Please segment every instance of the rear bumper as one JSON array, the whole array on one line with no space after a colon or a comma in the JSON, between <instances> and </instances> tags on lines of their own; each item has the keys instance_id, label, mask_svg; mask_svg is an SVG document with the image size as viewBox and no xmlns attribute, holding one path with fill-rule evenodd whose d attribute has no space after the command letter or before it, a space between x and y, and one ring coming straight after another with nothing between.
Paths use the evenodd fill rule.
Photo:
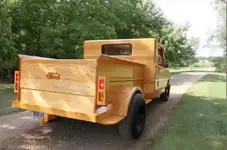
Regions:
<instances>
[{"instance_id":1,"label":"rear bumper","mask_svg":"<svg viewBox=\"0 0 227 150\"><path fill-rule=\"evenodd\" d=\"M22 103L16 99L12 103L12 107L19 108L27 110L43 112L47 114L59 116L69 118L86 121L90 122L97 123L105 125L112 125L116 124L122 120L123 118L124 120L124 116L113 115L111 108L109 111L99 114L87 114L75 112L66 111L55 109L42 107L35 105L33 105Z\"/></svg>"}]
</instances>

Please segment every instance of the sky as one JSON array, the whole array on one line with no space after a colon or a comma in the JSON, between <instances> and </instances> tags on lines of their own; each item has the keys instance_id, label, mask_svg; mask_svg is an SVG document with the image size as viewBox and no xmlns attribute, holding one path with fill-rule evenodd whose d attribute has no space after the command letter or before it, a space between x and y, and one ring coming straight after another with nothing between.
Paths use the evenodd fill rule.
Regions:
<instances>
[{"instance_id":1,"label":"sky","mask_svg":"<svg viewBox=\"0 0 227 150\"><path fill-rule=\"evenodd\" d=\"M167 18L173 21L178 24L188 22L192 25L189 32L189 36L194 36L200 38L200 47L197 51L197 56L219 56L223 55L223 51L220 49L206 48L202 47L207 44L207 39L210 35L208 33L213 31L214 30L216 26L217 20L216 12L214 10L211 5L212 0L153 0L156 4L158 6L161 8Z\"/></svg>"}]
</instances>

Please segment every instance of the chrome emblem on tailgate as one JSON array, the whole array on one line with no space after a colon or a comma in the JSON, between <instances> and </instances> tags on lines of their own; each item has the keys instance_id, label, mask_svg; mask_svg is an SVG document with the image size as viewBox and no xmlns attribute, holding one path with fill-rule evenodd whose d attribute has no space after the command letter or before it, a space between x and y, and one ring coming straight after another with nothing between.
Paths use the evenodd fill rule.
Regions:
<instances>
[{"instance_id":1,"label":"chrome emblem on tailgate","mask_svg":"<svg viewBox=\"0 0 227 150\"><path fill-rule=\"evenodd\" d=\"M47 79L54 79L59 80L60 78L60 74L58 73L49 72L46 76Z\"/></svg>"}]
</instances>

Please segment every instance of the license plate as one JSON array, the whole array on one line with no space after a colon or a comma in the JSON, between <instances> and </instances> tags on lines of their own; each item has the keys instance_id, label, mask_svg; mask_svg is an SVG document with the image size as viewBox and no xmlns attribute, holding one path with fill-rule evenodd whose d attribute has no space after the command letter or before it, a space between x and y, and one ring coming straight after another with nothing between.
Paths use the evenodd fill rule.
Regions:
<instances>
[{"instance_id":1,"label":"license plate","mask_svg":"<svg viewBox=\"0 0 227 150\"><path fill-rule=\"evenodd\" d=\"M36 118L41 118L45 115L44 114L43 112L39 112L33 111L33 116Z\"/></svg>"}]
</instances>

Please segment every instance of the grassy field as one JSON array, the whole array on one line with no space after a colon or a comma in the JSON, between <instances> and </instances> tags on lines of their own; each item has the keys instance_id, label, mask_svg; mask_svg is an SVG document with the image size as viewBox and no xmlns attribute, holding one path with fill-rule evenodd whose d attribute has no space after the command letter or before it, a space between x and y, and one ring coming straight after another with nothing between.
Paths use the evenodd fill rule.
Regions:
<instances>
[{"instance_id":1,"label":"grassy field","mask_svg":"<svg viewBox=\"0 0 227 150\"><path fill-rule=\"evenodd\" d=\"M10 114L16 112L21 111L21 110L14 108L11 107L11 102L16 98L16 94L15 96L13 89L13 84L1 83L0 84L0 116L3 115Z\"/></svg>"},{"instance_id":2,"label":"grassy field","mask_svg":"<svg viewBox=\"0 0 227 150\"><path fill-rule=\"evenodd\" d=\"M170 71L172 75L177 74L184 73L185 72L198 71L203 69L206 67L178 67L174 68L169 68Z\"/></svg>"},{"instance_id":3,"label":"grassy field","mask_svg":"<svg viewBox=\"0 0 227 150\"><path fill-rule=\"evenodd\" d=\"M174 117L170 123L168 124L166 129L161 137L155 140L153 145L156 150L227 150L227 111L226 88L226 77L222 74L209 74L203 78L188 90L187 94L183 95L182 100L178 106L177 110Z\"/></svg>"}]
</instances>

